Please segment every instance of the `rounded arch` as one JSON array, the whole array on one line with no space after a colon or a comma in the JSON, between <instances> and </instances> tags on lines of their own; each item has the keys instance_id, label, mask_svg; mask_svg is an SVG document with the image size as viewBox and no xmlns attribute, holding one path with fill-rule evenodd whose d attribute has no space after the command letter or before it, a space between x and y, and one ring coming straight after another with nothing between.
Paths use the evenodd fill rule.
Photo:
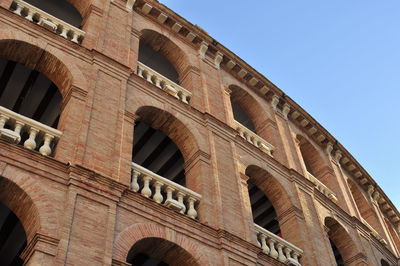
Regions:
<instances>
[{"instance_id":1,"label":"rounded arch","mask_svg":"<svg viewBox=\"0 0 400 266\"><path fill-rule=\"evenodd\" d=\"M150 238L144 238L135 243L132 247L128 254L127 258L127 262L137 266L144 265L148 265L149 262L156 263L158 265L181 266L200 266L194 258L186 250L172 242L161 238L148 237Z\"/></svg>"},{"instance_id":2,"label":"rounded arch","mask_svg":"<svg viewBox=\"0 0 400 266\"><path fill-rule=\"evenodd\" d=\"M26 233L28 242L32 240L35 234L40 231L41 227L41 221L38 209L36 205L30 196L22 188L12 181L7 178L0 176L0 202L8 208L17 216L21 223Z\"/></svg>"},{"instance_id":3,"label":"rounded arch","mask_svg":"<svg viewBox=\"0 0 400 266\"><path fill-rule=\"evenodd\" d=\"M263 137L263 131L266 125L266 121L268 117L267 113L262 107L250 94L240 87L236 85L230 85L229 88L231 92L230 96L234 119L245 126L249 129Z\"/></svg>"},{"instance_id":4,"label":"rounded arch","mask_svg":"<svg viewBox=\"0 0 400 266\"><path fill-rule=\"evenodd\" d=\"M54 1L38 0L26 0L27 3L32 5L51 15L60 19L80 29L82 22L83 18L83 14L79 13L84 11L83 7L88 1L61 0ZM82 1L84 3L78 3ZM77 10L79 6L80 10Z\"/></svg>"},{"instance_id":5,"label":"rounded arch","mask_svg":"<svg viewBox=\"0 0 400 266\"><path fill-rule=\"evenodd\" d=\"M162 239L179 246L181 250L190 255L191 261L195 261L199 265L209 265L206 257L202 253L198 245L191 240L189 238L179 234L168 234L165 229L166 228L154 223L141 223L139 224L134 224L126 228L121 232L117 236L114 241L113 254L113 259L120 261L126 261L129 253L134 245L144 239Z\"/></svg>"},{"instance_id":6,"label":"rounded arch","mask_svg":"<svg viewBox=\"0 0 400 266\"><path fill-rule=\"evenodd\" d=\"M376 216L376 215L370 203L358 187L356 183L349 179L347 181L352 195L358 209L362 218L371 226L377 231L381 231L380 223Z\"/></svg>"},{"instance_id":7,"label":"rounded arch","mask_svg":"<svg viewBox=\"0 0 400 266\"><path fill-rule=\"evenodd\" d=\"M342 258L344 263L349 260L355 257L359 253L356 245L346 228L340 224L337 220L333 218L328 216L329 217L325 217L324 222L325 227L327 228L329 240L331 241L332 249L336 259ZM334 253L336 248L340 256Z\"/></svg>"},{"instance_id":8,"label":"rounded arch","mask_svg":"<svg viewBox=\"0 0 400 266\"><path fill-rule=\"evenodd\" d=\"M188 56L183 50L166 36L152 29L142 29L141 34L139 48L139 61L165 76L178 84L182 82L182 79L188 68L191 67Z\"/></svg>"},{"instance_id":9,"label":"rounded arch","mask_svg":"<svg viewBox=\"0 0 400 266\"><path fill-rule=\"evenodd\" d=\"M161 131L167 136L176 144L183 156L185 162L189 160L193 154L197 152L199 148L196 138L192 130L176 117L170 113L155 107L149 106L142 106L137 109L136 114L139 118L137 119L146 123L153 128Z\"/></svg>"},{"instance_id":10,"label":"rounded arch","mask_svg":"<svg viewBox=\"0 0 400 266\"><path fill-rule=\"evenodd\" d=\"M280 226L278 217L293 206L292 200L283 186L280 182L269 173L265 170L255 165L249 165L245 170L245 175L249 177L249 183L257 187L267 198L271 204L274 212L270 211L270 215L274 215L279 227L279 233L282 229L281 235L285 236L285 229Z\"/></svg>"},{"instance_id":11,"label":"rounded arch","mask_svg":"<svg viewBox=\"0 0 400 266\"><path fill-rule=\"evenodd\" d=\"M87 88L87 81L81 70L74 62L73 58L65 54L60 53L58 49L51 47L47 48L47 44L36 39L20 33L14 32L5 29L0 31L0 58L11 60L22 64L29 68L36 70L44 75L57 85L60 92L64 99L66 98L72 85L78 88L86 90Z\"/></svg>"},{"instance_id":12,"label":"rounded arch","mask_svg":"<svg viewBox=\"0 0 400 266\"><path fill-rule=\"evenodd\" d=\"M300 135L297 135L296 138L299 144L300 151L302 156L305 167L308 172L320 180L322 177L323 172L326 167L326 163L323 157L320 155L319 151L315 148L313 144L304 137Z\"/></svg>"}]
</instances>

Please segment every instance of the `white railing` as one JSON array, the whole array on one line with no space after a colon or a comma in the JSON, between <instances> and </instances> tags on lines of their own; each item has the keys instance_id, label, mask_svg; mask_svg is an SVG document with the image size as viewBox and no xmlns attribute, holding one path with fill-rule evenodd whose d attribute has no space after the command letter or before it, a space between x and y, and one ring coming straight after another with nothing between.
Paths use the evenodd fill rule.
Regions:
<instances>
[{"instance_id":1,"label":"white railing","mask_svg":"<svg viewBox=\"0 0 400 266\"><path fill-rule=\"evenodd\" d=\"M261 227L256 224L254 224L257 235L257 239L260 246L265 254L273 258L278 260L283 263L293 265L301 265L299 260L303 253L303 250L299 248L278 236L267 230Z\"/></svg>"},{"instance_id":2,"label":"white railing","mask_svg":"<svg viewBox=\"0 0 400 266\"><path fill-rule=\"evenodd\" d=\"M234 121L235 126L234 124L236 130L238 131L240 136L264 152L271 156L274 149L275 149L273 145L269 143L259 136L240 123L236 121Z\"/></svg>"},{"instance_id":3,"label":"white railing","mask_svg":"<svg viewBox=\"0 0 400 266\"><path fill-rule=\"evenodd\" d=\"M30 150L34 150L38 147L38 151L43 155L48 156L52 154L52 147L54 147L56 141L61 137L62 133L58 130L52 128L34 120L21 115L1 106L0 107L0 139L1 139L13 144L19 144L21 141L22 132L26 131L29 137L24 141L23 146ZM10 128L4 128L7 124ZM38 144L43 144L39 147Z\"/></svg>"},{"instance_id":4,"label":"white railing","mask_svg":"<svg viewBox=\"0 0 400 266\"><path fill-rule=\"evenodd\" d=\"M140 192L144 197L151 198L156 202L188 216L195 220L198 215L196 208L202 197L202 196L195 192L174 182L156 174L153 172L137 164L132 163L131 189L135 192Z\"/></svg>"},{"instance_id":5,"label":"white railing","mask_svg":"<svg viewBox=\"0 0 400 266\"><path fill-rule=\"evenodd\" d=\"M334 202L337 202L338 200L336 194L325 185L313 175L311 173L307 172L307 178L315 185L317 189L327 197Z\"/></svg>"},{"instance_id":6,"label":"white railing","mask_svg":"<svg viewBox=\"0 0 400 266\"><path fill-rule=\"evenodd\" d=\"M12 6L10 7L14 8L13 12L18 15L25 18L30 21L43 27L63 37L76 43L81 42L85 34L85 32L57 18L47 13L40 9L21 0L14 0Z\"/></svg>"},{"instance_id":7,"label":"white railing","mask_svg":"<svg viewBox=\"0 0 400 266\"><path fill-rule=\"evenodd\" d=\"M137 75L151 83L157 87L185 103L188 104L190 100L191 96L191 92L190 92L157 72L140 62L138 62L138 66Z\"/></svg>"}]
</instances>

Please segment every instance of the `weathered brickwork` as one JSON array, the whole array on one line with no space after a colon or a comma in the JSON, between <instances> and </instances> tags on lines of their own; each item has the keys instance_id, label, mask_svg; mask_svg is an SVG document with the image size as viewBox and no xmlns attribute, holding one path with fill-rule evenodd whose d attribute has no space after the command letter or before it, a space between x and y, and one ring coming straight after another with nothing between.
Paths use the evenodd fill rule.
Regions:
<instances>
[{"instance_id":1,"label":"weathered brickwork","mask_svg":"<svg viewBox=\"0 0 400 266\"><path fill-rule=\"evenodd\" d=\"M400 229L397 210L372 180L356 162L338 143L330 148L332 137L288 97L277 95L278 90L252 69L244 72L245 63L220 44L210 44L211 37L156 1L93 0L69 1L83 17L83 30L86 34L81 44L74 43L10 11L11 0L0 2L0 58L18 62L45 75L56 84L63 98L58 129L63 133L51 158L0 139L0 202L16 214L26 231L27 246L21 255L27 265L128 265L127 258L131 250L152 250L153 256L162 258L171 265L285 265L264 252L257 241L247 183L250 179L270 200L276 212L282 238L303 250L300 260L301 265L336 265L329 239L335 243L346 265L380 265L383 260L394 266L400 262ZM176 144L183 156L187 188L203 196L197 207L198 219L191 219L133 191L131 187L133 139L135 124L139 120L164 133ZM176 69L179 75L179 84L192 94L188 105L137 75L139 48L141 42L157 49ZM273 158L240 136L233 125L234 119L231 100L239 105L251 119L259 136L274 146ZM336 201L315 186L315 182L320 182L336 196ZM309 172L318 181L312 181L308 176ZM223 51L222 59L218 58L218 51ZM153 7L148 13L146 3ZM133 10L126 5L133 2Z\"/></svg>"}]
</instances>

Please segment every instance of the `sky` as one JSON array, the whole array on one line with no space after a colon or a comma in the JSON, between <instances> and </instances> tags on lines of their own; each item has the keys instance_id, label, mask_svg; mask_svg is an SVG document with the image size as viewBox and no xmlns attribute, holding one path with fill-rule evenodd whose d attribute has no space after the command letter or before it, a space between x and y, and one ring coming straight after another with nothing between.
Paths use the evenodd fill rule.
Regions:
<instances>
[{"instance_id":1,"label":"sky","mask_svg":"<svg viewBox=\"0 0 400 266\"><path fill-rule=\"evenodd\" d=\"M252 1L224 0L215 1L159 0L164 4L192 23L200 26L220 43L229 49L270 80L301 106L335 137L358 161L376 181L399 210L400 206L400 174L397 170L400 164L400 101L400 0L333 0L329 1L317 0L256 0Z\"/></svg>"}]
</instances>

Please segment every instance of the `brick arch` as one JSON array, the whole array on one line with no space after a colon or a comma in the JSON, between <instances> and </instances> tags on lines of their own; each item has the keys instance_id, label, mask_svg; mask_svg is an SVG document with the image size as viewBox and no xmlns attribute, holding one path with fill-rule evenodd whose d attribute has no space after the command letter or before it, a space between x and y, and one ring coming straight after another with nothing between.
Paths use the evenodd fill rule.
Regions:
<instances>
[{"instance_id":1,"label":"brick arch","mask_svg":"<svg viewBox=\"0 0 400 266\"><path fill-rule=\"evenodd\" d=\"M334 243L343 259L346 265L353 265L352 263L356 263L354 265L358 265L357 260L364 258L366 258L365 254L359 250L354 240L351 236L346 227L342 225L339 221L334 218L330 216L324 217L324 224L328 231L328 236L330 240Z\"/></svg>"},{"instance_id":2,"label":"brick arch","mask_svg":"<svg viewBox=\"0 0 400 266\"><path fill-rule=\"evenodd\" d=\"M42 73L53 82L55 83L64 99L66 99L72 85L82 89L87 89L87 81L85 77L78 67L71 58L64 54L59 52L59 50L55 48L47 48L47 44L25 35L11 32L7 30L0 30L0 57L6 59L14 61L22 64L29 68L34 69Z\"/></svg>"},{"instance_id":3,"label":"brick arch","mask_svg":"<svg viewBox=\"0 0 400 266\"><path fill-rule=\"evenodd\" d=\"M41 189L39 187L25 178L22 180L12 180L3 176L0 176L0 202L6 206L17 216L24 228L27 238L28 243L33 239L34 235L40 231L43 227L45 217L40 213L37 202L35 202L38 197L34 195L36 191Z\"/></svg>"},{"instance_id":4,"label":"brick arch","mask_svg":"<svg viewBox=\"0 0 400 266\"><path fill-rule=\"evenodd\" d=\"M193 64L190 60L188 54L169 38L154 28L142 28L141 33L140 42L144 42L156 51L162 55L173 65L179 76L178 79L180 84L182 83L185 75L190 68L191 68Z\"/></svg>"},{"instance_id":5,"label":"brick arch","mask_svg":"<svg viewBox=\"0 0 400 266\"><path fill-rule=\"evenodd\" d=\"M142 106L137 109L136 113L140 120L148 124L152 127L161 131L167 136L175 143L182 154L185 162L186 162L199 150L199 146L196 140L200 137L196 132L191 126L183 123L182 121L172 114L164 110L160 109L156 107L148 106Z\"/></svg>"},{"instance_id":6,"label":"brick arch","mask_svg":"<svg viewBox=\"0 0 400 266\"><path fill-rule=\"evenodd\" d=\"M278 216L282 215L286 211L294 205L291 198L288 193L288 189L285 189L285 185L280 182L278 178L274 177L272 174L260 167L255 165L249 165L245 170L245 175L263 192L271 202Z\"/></svg>"},{"instance_id":7,"label":"brick arch","mask_svg":"<svg viewBox=\"0 0 400 266\"><path fill-rule=\"evenodd\" d=\"M317 148L309 141L304 137L300 135L297 135L296 138L298 142L301 154L305 165L307 170L317 178L322 180L322 176L327 166L327 164L323 157L319 152Z\"/></svg>"},{"instance_id":8,"label":"brick arch","mask_svg":"<svg viewBox=\"0 0 400 266\"><path fill-rule=\"evenodd\" d=\"M380 223L373 208L370 203L355 183L349 179L347 181L352 195L358 209L362 218L377 231L383 236L384 236L384 234L381 229Z\"/></svg>"},{"instance_id":9,"label":"brick arch","mask_svg":"<svg viewBox=\"0 0 400 266\"><path fill-rule=\"evenodd\" d=\"M120 261L126 261L129 252L133 246L141 240L148 238L157 238L166 240L175 244L181 248L190 255L193 260L197 262L198 265L209 265L206 257L202 253L198 245L191 240L187 237L180 235L168 234L165 229L166 228L154 223L142 223L138 224L134 224L126 228L116 236L114 243L113 250L113 259Z\"/></svg>"}]
</instances>

